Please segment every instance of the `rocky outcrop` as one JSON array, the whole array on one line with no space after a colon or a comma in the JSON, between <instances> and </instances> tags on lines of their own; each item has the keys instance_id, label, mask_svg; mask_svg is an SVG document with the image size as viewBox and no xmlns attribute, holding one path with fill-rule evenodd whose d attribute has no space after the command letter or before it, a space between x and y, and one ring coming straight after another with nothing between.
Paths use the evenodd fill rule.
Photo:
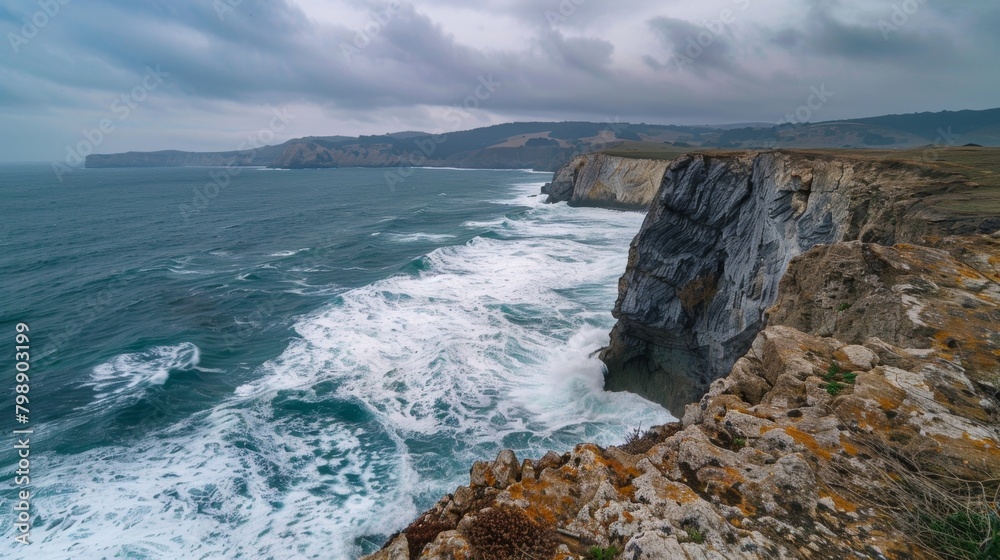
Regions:
<instances>
[{"instance_id":1,"label":"rocky outcrop","mask_svg":"<svg viewBox=\"0 0 1000 560\"><path fill-rule=\"evenodd\" d=\"M884 244L920 240L923 236L973 232L997 226L987 218L973 214L966 216L940 212L936 203L947 192L976 188L960 177L945 175L917 165L848 157L771 151L681 157L670 164L642 227L631 246L627 271L621 280L614 313L618 321L601 358L607 366L606 389L632 391L660 403L679 416L687 403L700 399L713 380L727 373L765 324L764 311L777 300L779 282L791 258L814 246L848 240L860 240ZM577 196L583 182L578 176L573 196ZM575 164L583 170L600 164ZM560 186L559 174L550 191Z\"/></svg>"},{"instance_id":2,"label":"rocky outcrop","mask_svg":"<svg viewBox=\"0 0 1000 560\"><path fill-rule=\"evenodd\" d=\"M1000 241L982 234L928 239L934 248L905 244L887 246L857 241L818 246L791 260L767 328L757 334L726 376L713 382L707 394L684 408L683 421L630 437L624 445L606 449L583 443L570 452L521 462L508 450L492 462L473 465L469 483L443 499L371 558L380 560L493 558L489 551L534 551L533 558L585 558L592 546L615 548L618 559L925 559L960 556L954 550L968 550L970 558L991 558L1000 553L994 497L1000 486L1000 334Z\"/></svg>"},{"instance_id":3,"label":"rocky outcrop","mask_svg":"<svg viewBox=\"0 0 1000 560\"><path fill-rule=\"evenodd\" d=\"M548 195L547 202L553 203L565 201L574 206L594 206L640 210L648 208L663 181L664 174L671 162L665 160L655 160L620 157L599 153L594 153L576 157L556 171L552 182L543 186L542 193Z\"/></svg>"}]
</instances>

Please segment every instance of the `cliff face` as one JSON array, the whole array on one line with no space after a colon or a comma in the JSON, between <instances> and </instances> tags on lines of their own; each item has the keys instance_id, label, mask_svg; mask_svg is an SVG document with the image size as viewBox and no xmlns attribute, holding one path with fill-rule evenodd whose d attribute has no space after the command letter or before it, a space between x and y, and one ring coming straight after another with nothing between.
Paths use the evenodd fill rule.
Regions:
<instances>
[{"instance_id":1,"label":"cliff face","mask_svg":"<svg viewBox=\"0 0 1000 560\"><path fill-rule=\"evenodd\" d=\"M628 560L873 558L878 559L993 558L1000 554L994 498L1000 476L1000 334L1000 239L981 234L931 239L937 248L905 244L886 246L857 241L818 246L791 261L769 324L725 377L714 381L707 395L686 407L681 423L654 428L616 448L579 445L572 452L519 462L510 450L471 468L470 483L444 498L386 546L374 560L504 557L528 550L534 558L581 559L591 546L614 547Z\"/></svg>"},{"instance_id":2,"label":"cliff face","mask_svg":"<svg viewBox=\"0 0 1000 560\"><path fill-rule=\"evenodd\" d=\"M471 468L470 480L417 519L370 559L583 558L593 546L615 548L607 555L631 560L876 558L883 559L1000 558L1000 481L1000 221L990 208L1000 207L1000 192L920 165L849 157L769 152L683 157L670 165L639 235L633 241L616 311L620 319L604 357L609 363L609 385L616 375L671 402L682 421L628 436L624 445L608 448L583 443L570 452L520 461L508 450Z\"/></svg>"},{"instance_id":3,"label":"cliff face","mask_svg":"<svg viewBox=\"0 0 1000 560\"><path fill-rule=\"evenodd\" d=\"M940 175L916 166L859 159L770 152L714 156L700 155L682 157L670 164L643 225L630 248L628 268L619 285L619 296L614 312L618 322L601 357L607 366L606 389L632 391L662 404L679 416L687 403L700 399L714 379L726 374L738 358L745 353L764 324L764 311L776 301L779 282L791 258L814 246L855 239L885 244L917 240L923 235L971 232L985 225L982 218L941 217L932 202L943 190L962 187L959 178Z\"/></svg>"},{"instance_id":4,"label":"cliff face","mask_svg":"<svg viewBox=\"0 0 1000 560\"><path fill-rule=\"evenodd\" d=\"M548 195L547 203L566 201L573 206L592 206L644 210L648 208L663 181L664 174L669 166L669 161L627 158L595 153L576 157L556 171L552 182L543 187L542 193Z\"/></svg>"}]
</instances>

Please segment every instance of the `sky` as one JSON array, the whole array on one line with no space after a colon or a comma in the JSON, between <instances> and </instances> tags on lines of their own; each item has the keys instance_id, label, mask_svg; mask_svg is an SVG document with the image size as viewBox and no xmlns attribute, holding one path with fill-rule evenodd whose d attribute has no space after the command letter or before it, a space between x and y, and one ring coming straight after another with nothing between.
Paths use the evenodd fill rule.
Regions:
<instances>
[{"instance_id":1,"label":"sky","mask_svg":"<svg viewBox=\"0 0 1000 560\"><path fill-rule=\"evenodd\" d=\"M811 122L897 113L1000 107L1000 4L994 0L483 0L368 1L341 0L0 0L0 161L62 161L78 154L170 149L220 151L237 149L251 137L272 144L303 136L378 134L408 130L442 132L527 120L713 124L778 121L807 105Z\"/></svg>"}]
</instances>

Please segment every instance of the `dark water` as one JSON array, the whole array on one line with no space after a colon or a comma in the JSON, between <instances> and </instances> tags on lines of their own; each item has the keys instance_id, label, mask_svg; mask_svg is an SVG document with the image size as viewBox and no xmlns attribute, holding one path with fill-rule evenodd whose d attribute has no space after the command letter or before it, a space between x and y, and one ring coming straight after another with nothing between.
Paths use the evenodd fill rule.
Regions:
<instances>
[{"instance_id":1,"label":"dark water","mask_svg":"<svg viewBox=\"0 0 1000 560\"><path fill-rule=\"evenodd\" d=\"M388 188L383 171L363 169L308 171L243 170L213 196L196 198L219 169L79 170L58 184L47 166L0 166L2 209L0 324L13 351L15 322L31 325L34 528L30 552L11 547L5 558L352 558L372 550L407 520L467 479L468 464L510 446L522 456L567 449L578 441L618 442L629 427L668 420L665 410L632 396L602 393L600 365L587 355L606 342L618 278L624 268L627 246L642 220L639 214L545 205L532 196L549 176L520 171L415 170L406 182ZM15 455L0 452L0 465L12 483ZM15 486L8 482L1 509L9 512ZM13 534L11 515L0 516L4 534Z\"/></svg>"}]
</instances>

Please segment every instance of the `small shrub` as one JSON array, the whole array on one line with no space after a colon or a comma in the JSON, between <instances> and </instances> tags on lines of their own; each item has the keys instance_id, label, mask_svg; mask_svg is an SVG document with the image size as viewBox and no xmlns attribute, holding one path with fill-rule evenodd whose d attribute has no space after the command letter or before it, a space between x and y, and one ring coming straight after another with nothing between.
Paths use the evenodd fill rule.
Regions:
<instances>
[{"instance_id":1,"label":"small shrub","mask_svg":"<svg viewBox=\"0 0 1000 560\"><path fill-rule=\"evenodd\" d=\"M676 422L648 430L644 432L639 428L632 430L626 437L625 443L617 447L621 450L632 455L641 455L646 453L656 445L661 443L681 430L682 426L681 422Z\"/></svg>"},{"instance_id":2,"label":"small shrub","mask_svg":"<svg viewBox=\"0 0 1000 560\"><path fill-rule=\"evenodd\" d=\"M925 529L925 538L929 545L947 558L959 560L986 560L1000 558L1000 517L995 512L987 514L967 510L955 512L943 517L933 517L925 514L921 516Z\"/></svg>"},{"instance_id":3,"label":"small shrub","mask_svg":"<svg viewBox=\"0 0 1000 560\"><path fill-rule=\"evenodd\" d=\"M747 442L746 438L741 437L733 438L732 444L732 448L734 451L738 451L747 446Z\"/></svg>"},{"instance_id":4,"label":"small shrub","mask_svg":"<svg viewBox=\"0 0 1000 560\"><path fill-rule=\"evenodd\" d=\"M634 455L642 455L649 451L657 442L654 435L648 432L642 432L640 428L635 428L626 438L625 443L619 448L628 453Z\"/></svg>"},{"instance_id":5,"label":"small shrub","mask_svg":"<svg viewBox=\"0 0 1000 560\"><path fill-rule=\"evenodd\" d=\"M845 384L852 384L856 382L857 374L849 371L843 370L838 364L834 363L829 366L827 373L822 378L827 382L824 386L825 390L832 396L836 396L841 393L846 386Z\"/></svg>"},{"instance_id":6,"label":"small shrub","mask_svg":"<svg viewBox=\"0 0 1000 560\"><path fill-rule=\"evenodd\" d=\"M507 505L497 505L480 513L467 531L467 538L475 553L475 557L481 560L502 560L547 559L553 557L557 546L554 532L531 519L522 509Z\"/></svg>"},{"instance_id":7,"label":"small shrub","mask_svg":"<svg viewBox=\"0 0 1000 560\"><path fill-rule=\"evenodd\" d=\"M691 542L693 542L697 544L701 544L705 542L705 537L703 533L696 528L690 527L685 530Z\"/></svg>"},{"instance_id":8,"label":"small shrub","mask_svg":"<svg viewBox=\"0 0 1000 560\"><path fill-rule=\"evenodd\" d=\"M848 310L851 306L851 304L844 302L838 307L838 311L842 312Z\"/></svg>"},{"instance_id":9,"label":"small shrub","mask_svg":"<svg viewBox=\"0 0 1000 560\"><path fill-rule=\"evenodd\" d=\"M424 547L435 540L439 533L455 529L454 524L434 519L428 515L418 519L403 531L406 536L410 555L411 558L418 558Z\"/></svg>"},{"instance_id":10,"label":"small shrub","mask_svg":"<svg viewBox=\"0 0 1000 560\"><path fill-rule=\"evenodd\" d=\"M620 550L614 546L610 546L605 548L594 546L588 550L587 556L588 560L612 560L620 554Z\"/></svg>"}]
</instances>

